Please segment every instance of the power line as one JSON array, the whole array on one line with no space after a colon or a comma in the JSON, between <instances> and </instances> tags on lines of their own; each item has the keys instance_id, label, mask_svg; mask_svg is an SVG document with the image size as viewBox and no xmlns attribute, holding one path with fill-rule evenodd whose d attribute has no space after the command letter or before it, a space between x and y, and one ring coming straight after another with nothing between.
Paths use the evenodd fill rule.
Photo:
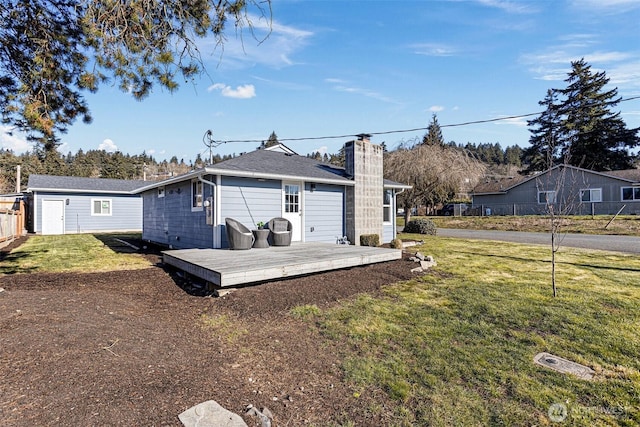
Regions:
<instances>
[{"instance_id":1,"label":"power line","mask_svg":"<svg viewBox=\"0 0 640 427\"><path fill-rule=\"evenodd\" d=\"M458 127L502 121L507 120L519 119L542 114L544 112L526 113L525 114L500 117L482 120L477 120L458 123L440 125L440 128L445 128ZM312 137L284 138L278 138L278 141L283 142L314 140L337 139L343 139L352 137L356 137L363 132L357 132L359 133L350 134ZM422 131L428 130L428 127L396 130L375 132L365 132L368 134L373 136L378 135L384 135ZM244 140L230 140L217 142L218 144L227 143L260 143L264 141L264 139L248 139ZM640 95L621 99L619 102L623 102L640 99Z\"/></svg>"}]
</instances>

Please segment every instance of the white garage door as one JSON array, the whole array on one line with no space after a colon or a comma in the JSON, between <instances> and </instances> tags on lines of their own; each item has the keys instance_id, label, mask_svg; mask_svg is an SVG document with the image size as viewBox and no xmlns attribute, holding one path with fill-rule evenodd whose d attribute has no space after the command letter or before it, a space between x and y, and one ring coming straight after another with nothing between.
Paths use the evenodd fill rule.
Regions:
<instances>
[{"instance_id":1,"label":"white garage door","mask_svg":"<svg viewBox=\"0 0 640 427\"><path fill-rule=\"evenodd\" d=\"M64 200L42 200L42 235L59 235L64 234Z\"/></svg>"}]
</instances>

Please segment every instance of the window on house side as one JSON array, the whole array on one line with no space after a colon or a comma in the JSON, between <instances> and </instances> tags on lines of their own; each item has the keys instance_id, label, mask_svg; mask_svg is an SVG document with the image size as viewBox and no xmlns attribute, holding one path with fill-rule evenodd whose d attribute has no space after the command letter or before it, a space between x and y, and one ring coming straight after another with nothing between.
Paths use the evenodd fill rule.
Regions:
<instances>
[{"instance_id":1,"label":"window on house side","mask_svg":"<svg viewBox=\"0 0 640 427\"><path fill-rule=\"evenodd\" d=\"M621 191L622 195L622 200L625 201L640 201L640 187L622 187Z\"/></svg>"},{"instance_id":2,"label":"window on house side","mask_svg":"<svg viewBox=\"0 0 640 427\"><path fill-rule=\"evenodd\" d=\"M165 196L165 187L163 186L158 188L158 198L161 198Z\"/></svg>"},{"instance_id":3,"label":"window on house side","mask_svg":"<svg viewBox=\"0 0 640 427\"><path fill-rule=\"evenodd\" d=\"M198 180L192 181L192 211L198 210L202 210L203 202L203 183Z\"/></svg>"},{"instance_id":4,"label":"window on house side","mask_svg":"<svg viewBox=\"0 0 640 427\"><path fill-rule=\"evenodd\" d=\"M92 202L92 207L91 216L108 216L112 215L112 211L111 207L112 201L109 199L92 199L91 204Z\"/></svg>"},{"instance_id":5,"label":"window on house side","mask_svg":"<svg viewBox=\"0 0 640 427\"><path fill-rule=\"evenodd\" d=\"M552 204L556 203L556 192L554 191L539 191L538 194L538 203L541 204Z\"/></svg>"},{"instance_id":6,"label":"window on house side","mask_svg":"<svg viewBox=\"0 0 640 427\"><path fill-rule=\"evenodd\" d=\"M392 222L392 190L383 190L383 222L388 223Z\"/></svg>"},{"instance_id":7,"label":"window on house side","mask_svg":"<svg viewBox=\"0 0 640 427\"><path fill-rule=\"evenodd\" d=\"M583 202L602 202L602 190L599 188L596 188L592 189L586 189L580 190L581 200Z\"/></svg>"}]
</instances>

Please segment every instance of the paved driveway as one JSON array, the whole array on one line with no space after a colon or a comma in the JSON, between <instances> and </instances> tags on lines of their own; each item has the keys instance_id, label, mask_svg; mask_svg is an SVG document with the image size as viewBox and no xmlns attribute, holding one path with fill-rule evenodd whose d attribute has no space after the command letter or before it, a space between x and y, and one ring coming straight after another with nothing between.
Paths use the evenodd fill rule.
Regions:
<instances>
[{"instance_id":1,"label":"paved driveway","mask_svg":"<svg viewBox=\"0 0 640 427\"><path fill-rule=\"evenodd\" d=\"M562 241L561 246L595 249L640 254L640 237L628 236L598 235L580 234L560 234ZM494 240L530 244L535 244L550 245L551 241L551 233L545 233L477 230L453 229L438 228L437 235L443 237L451 237L468 239Z\"/></svg>"}]
</instances>

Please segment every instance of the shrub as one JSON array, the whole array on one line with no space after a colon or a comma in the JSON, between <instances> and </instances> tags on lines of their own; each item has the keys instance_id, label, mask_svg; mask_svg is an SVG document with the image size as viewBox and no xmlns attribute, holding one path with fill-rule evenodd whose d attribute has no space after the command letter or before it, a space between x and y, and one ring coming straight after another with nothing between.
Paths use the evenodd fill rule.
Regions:
<instances>
[{"instance_id":1,"label":"shrub","mask_svg":"<svg viewBox=\"0 0 640 427\"><path fill-rule=\"evenodd\" d=\"M363 246L371 246L375 247L379 246L379 235L377 234L364 234L360 236L360 245Z\"/></svg>"},{"instance_id":2,"label":"shrub","mask_svg":"<svg viewBox=\"0 0 640 427\"><path fill-rule=\"evenodd\" d=\"M403 244L401 240L396 238L397 239L393 239L390 243L390 247L396 249L401 249L403 248Z\"/></svg>"},{"instance_id":3,"label":"shrub","mask_svg":"<svg viewBox=\"0 0 640 427\"><path fill-rule=\"evenodd\" d=\"M414 233L421 234L436 235L437 229L435 224L431 220L423 219L410 220L411 221L405 225L404 230L405 233Z\"/></svg>"}]
</instances>

